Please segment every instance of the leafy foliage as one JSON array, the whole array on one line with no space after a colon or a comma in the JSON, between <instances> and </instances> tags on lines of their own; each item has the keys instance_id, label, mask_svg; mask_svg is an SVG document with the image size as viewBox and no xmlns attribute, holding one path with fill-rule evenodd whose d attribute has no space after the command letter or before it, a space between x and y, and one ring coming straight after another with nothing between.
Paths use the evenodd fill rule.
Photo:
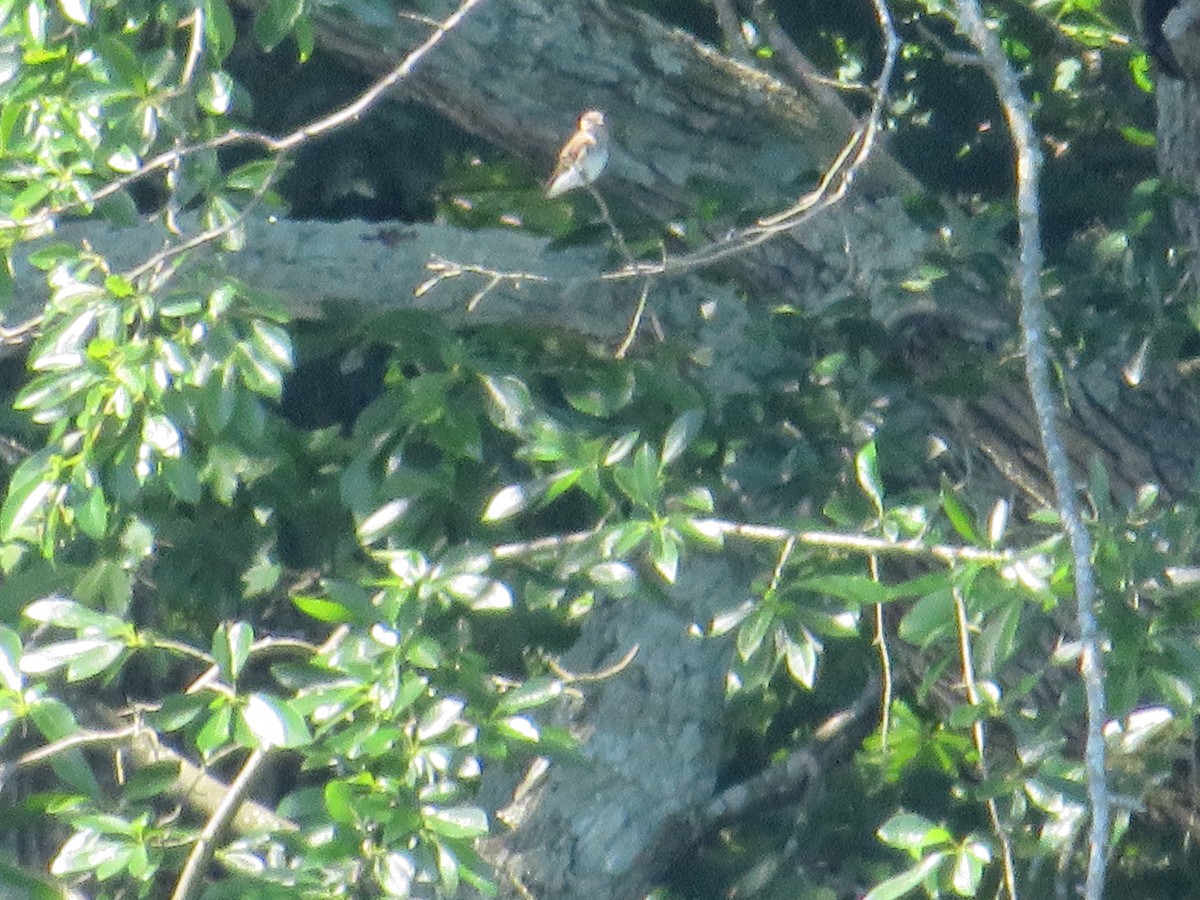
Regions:
<instances>
[{"instance_id":1,"label":"leafy foliage","mask_svg":"<svg viewBox=\"0 0 1200 900\"><path fill-rule=\"evenodd\" d=\"M246 215L274 203L283 158L219 156L219 135L253 114L253 98L228 67L247 42L305 61L315 50L312 8L299 0L268 0L247 24L227 3L0 2L0 246L9 296L15 258L68 215L104 217L117 228L145 213L186 231L154 257L124 269L90 247L45 242L29 256L50 287L1 422L15 448L0 516L0 806L43 857L4 843L0 885L24 896L160 897L177 886L252 759L269 758L278 770L218 843L206 897L447 896L498 889L479 844L496 826L479 786L488 767L575 753L575 737L549 713L575 688L553 657L607 601L654 602L692 557L745 541L758 574L748 596L695 627L706 639L730 642L723 783L747 782L815 738L881 665L897 695L853 763L830 773L826 796L806 799L803 842L792 806L767 810L708 837L662 896L995 895L1009 854L1029 895L1047 895L1075 872L1086 811L1077 743L1082 705L1070 677L1079 655L1062 624L1071 575L1054 516L1017 501L954 459L923 456L932 409L1015 379L1003 352L986 361L949 345L931 378L851 295L817 316L757 303L754 322L782 348L756 385L717 398L694 376L690 348L646 347L626 361L582 337L512 325L453 330L429 315L400 311L345 321L291 322L282 304L207 262L205 244L239 249ZM1168 828L1133 812L1153 791L1169 792L1197 702L1194 499L1167 502L1153 485L1125 497L1097 462L1088 482L1110 653L1110 752L1120 808L1115 883L1151 896L1182 896L1197 873L1191 850ZM1062 287L1062 339L1085 364L1147 324L1160 355L1181 356L1194 338L1195 303L1136 305L1131 299L1174 280L1161 186L1150 180L1138 91L1148 86L1144 59L1129 59L1135 78L1090 78L1086 62L1120 34L1098 4L1011 4L999 14L1011 57L1027 65L1045 130L1131 153L1127 190L1107 192L1101 209L1064 195L1050 209L1067 240L1048 277ZM442 212L463 228L492 225L509 215L534 232L586 241L573 207L534 198L528 174L510 162L478 167L451 153ZM928 207L930 231L954 221L904 290L1004 291L1007 216L983 200L973 223ZM905 54L914 93L896 106L901 148L924 146L923 119L948 109L951 85L930 32L911 28ZM986 170L993 137L977 126L994 112L973 84L954 109L959 158L986 161L954 187L1000 197L1008 184ZM836 27L810 31L811 55L857 79L872 50L866 30L822 3ZM355 397L331 397L332 416L303 409L305 384L340 390L349 371ZM944 3L902 4L905 14L948 38ZM1093 166L1083 152L1064 154L1064 174ZM1092 112L1096 97L1128 100Z\"/></svg>"}]
</instances>

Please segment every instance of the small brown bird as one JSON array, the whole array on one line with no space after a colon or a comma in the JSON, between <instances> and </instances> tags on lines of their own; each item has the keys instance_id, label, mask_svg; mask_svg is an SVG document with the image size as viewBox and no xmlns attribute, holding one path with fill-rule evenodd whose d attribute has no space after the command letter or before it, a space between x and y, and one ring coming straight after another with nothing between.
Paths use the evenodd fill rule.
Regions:
<instances>
[{"instance_id":1,"label":"small brown bird","mask_svg":"<svg viewBox=\"0 0 1200 900\"><path fill-rule=\"evenodd\" d=\"M561 149L554 173L548 181L545 191L547 198L555 198L567 192L592 184L603 171L609 156L609 136L603 112L588 109L579 118L576 130Z\"/></svg>"}]
</instances>

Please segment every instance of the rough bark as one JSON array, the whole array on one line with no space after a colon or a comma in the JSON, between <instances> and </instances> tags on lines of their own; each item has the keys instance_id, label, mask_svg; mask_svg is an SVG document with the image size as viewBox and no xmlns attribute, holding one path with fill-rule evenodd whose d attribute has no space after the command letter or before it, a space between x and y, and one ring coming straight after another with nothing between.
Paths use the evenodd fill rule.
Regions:
<instances>
[{"instance_id":1,"label":"rough bark","mask_svg":"<svg viewBox=\"0 0 1200 900\"><path fill-rule=\"evenodd\" d=\"M635 646L638 654L618 674L583 687L583 698L564 714L580 741L580 760L556 760L543 779L504 812L511 829L492 841L491 851L514 897L524 890L539 898L607 897L616 900L640 900L690 843L689 833L680 826L713 798L721 749L721 712L731 648L729 641L706 639L697 633L717 611L732 609L747 599L749 576L724 557L692 560L682 571L680 580L665 598L641 594L592 615L563 663L573 671L593 671L611 666Z\"/></svg>"}]
</instances>

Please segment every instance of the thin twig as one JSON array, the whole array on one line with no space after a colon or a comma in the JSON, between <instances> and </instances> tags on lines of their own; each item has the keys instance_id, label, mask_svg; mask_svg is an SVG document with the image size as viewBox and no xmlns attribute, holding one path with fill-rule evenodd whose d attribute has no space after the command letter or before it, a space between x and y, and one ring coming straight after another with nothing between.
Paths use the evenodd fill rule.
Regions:
<instances>
[{"instance_id":1,"label":"thin twig","mask_svg":"<svg viewBox=\"0 0 1200 900\"><path fill-rule=\"evenodd\" d=\"M143 726L140 721L136 721L131 725L107 731L91 731L81 732L37 748L22 755L13 762L0 765L0 784L3 780L10 769L31 767L47 761L60 754L69 750L84 747L105 745L115 743L122 743L135 736Z\"/></svg>"},{"instance_id":2,"label":"thin twig","mask_svg":"<svg viewBox=\"0 0 1200 900\"><path fill-rule=\"evenodd\" d=\"M1102 635L1095 615L1096 597L1091 538L1082 521L1070 465L1059 433L1051 374L1051 355L1046 339L1046 319L1040 281L1043 258L1039 222L1039 187L1042 156L1033 126L1030 108L1022 93L1017 75L1010 65L994 32L987 27L978 0L956 0L957 22L981 56L1004 112L1016 156L1016 197L1019 237L1019 267L1020 317L1026 374L1047 465L1056 496L1058 511L1072 551L1078 625L1081 645L1080 671L1083 680L1087 712L1085 760L1091 826L1085 900L1101 900L1106 872L1110 815L1103 728L1107 716L1102 651Z\"/></svg>"},{"instance_id":3,"label":"thin twig","mask_svg":"<svg viewBox=\"0 0 1200 900\"><path fill-rule=\"evenodd\" d=\"M986 780L990 774L986 753L986 732L984 723L978 712L981 700L976 682L966 605L960 588L956 584L951 591L953 600L959 645L960 670L968 703L977 711L972 727L972 736L979 759L977 768L982 779ZM1010 900L1018 900L1016 875L1011 843L1000 816L995 797L986 797L985 804L993 831L1000 846L1005 889Z\"/></svg>"},{"instance_id":4,"label":"thin twig","mask_svg":"<svg viewBox=\"0 0 1200 900\"><path fill-rule=\"evenodd\" d=\"M188 251L220 239L241 226L273 184L274 178L282 163L282 157L276 157L273 166L261 184L237 215L228 221L177 243L170 244L161 251L124 274L125 278L132 281L162 266L171 259ZM160 276L156 287L161 288L167 278Z\"/></svg>"},{"instance_id":5,"label":"thin twig","mask_svg":"<svg viewBox=\"0 0 1200 900\"><path fill-rule=\"evenodd\" d=\"M194 77L198 65L203 52L205 37L205 4L197 2L193 7L191 14L185 18L181 24L185 24L191 29L191 36L189 40L188 50L180 77L180 87L189 85Z\"/></svg>"},{"instance_id":6,"label":"thin twig","mask_svg":"<svg viewBox=\"0 0 1200 900\"><path fill-rule=\"evenodd\" d=\"M890 716L893 691L893 679L890 649L887 638L884 604L876 603L874 611L875 642L880 658L881 684L881 708L880 723L881 749L887 750L890 727ZM869 574L873 583L881 583L879 559L877 554L871 553L868 557Z\"/></svg>"},{"instance_id":7,"label":"thin twig","mask_svg":"<svg viewBox=\"0 0 1200 900\"><path fill-rule=\"evenodd\" d=\"M692 525L703 534L716 538L730 537L765 543L784 543L791 541L801 545L855 553L903 556L938 560L944 563L972 563L994 566L1010 565L1040 551L996 550L945 544L929 544L919 539L893 540L860 533L844 533L815 530L797 530L776 526L732 522L719 519L693 520ZM496 545L490 551L492 558L499 561L531 558L559 552L602 536L602 532L588 531L540 538L525 542Z\"/></svg>"},{"instance_id":8,"label":"thin twig","mask_svg":"<svg viewBox=\"0 0 1200 900\"><path fill-rule=\"evenodd\" d=\"M626 357L636 338L647 304L651 279L647 278L643 283L636 306L625 336L614 353L614 359L621 360Z\"/></svg>"},{"instance_id":9,"label":"thin twig","mask_svg":"<svg viewBox=\"0 0 1200 900\"><path fill-rule=\"evenodd\" d=\"M726 53L731 57L745 63L750 63L754 60L742 29L741 17L735 7L733 0L711 0L718 25L724 39Z\"/></svg>"},{"instance_id":10,"label":"thin twig","mask_svg":"<svg viewBox=\"0 0 1200 900\"><path fill-rule=\"evenodd\" d=\"M610 231L621 255L627 265L633 265L636 261L626 242L622 233L611 216L608 206L594 185L588 185L587 189L597 204L602 217Z\"/></svg>"},{"instance_id":11,"label":"thin twig","mask_svg":"<svg viewBox=\"0 0 1200 900\"><path fill-rule=\"evenodd\" d=\"M222 801L201 830L189 854L170 900L187 900L194 895L203 870L210 860L215 849L215 842L237 811L267 759L272 748L268 746L259 746L250 753ZM341 642L349 631L348 626L342 625L333 631L323 644L315 650L318 655L329 653Z\"/></svg>"},{"instance_id":12,"label":"thin twig","mask_svg":"<svg viewBox=\"0 0 1200 900\"><path fill-rule=\"evenodd\" d=\"M251 752L217 809L205 824L190 852L170 900L189 900L198 888L198 883L203 870L211 858L217 839L235 813L268 758L268 750L260 747Z\"/></svg>"},{"instance_id":13,"label":"thin twig","mask_svg":"<svg viewBox=\"0 0 1200 900\"><path fill-rule=\"evenodd\" d=\"M547 656L544 661L548 668L561 680L566 684L594 682L608 680L621 672L629 666L640 651L640 645L634 644L618 661L602 669L584 673L573 673L563 667L555 660Z\"/></svg>"}]
</instances>

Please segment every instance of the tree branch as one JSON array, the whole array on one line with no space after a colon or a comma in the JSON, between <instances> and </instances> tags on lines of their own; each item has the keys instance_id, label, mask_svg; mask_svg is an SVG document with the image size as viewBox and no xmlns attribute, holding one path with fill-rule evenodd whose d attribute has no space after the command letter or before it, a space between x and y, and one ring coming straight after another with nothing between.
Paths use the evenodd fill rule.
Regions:
<instances>
[{"instance_id":1,"label":"tree branch","mask_svg":"<svg viewBox=\"0 0 1200 900\"><path fill-rule=\"evenodd\" d=\"M956 0L957 22L979 53L1002 105L1016 155L1020 314L1026 376L1062 524L1071 545L1074 567L1077 621L1081 644L1080 670L1084 684L1087 710L1085 758L1091 819L1091 829L1085 897L1096 900L1102 896L1106 868L1110 817L1104 742L1102 729L1107 718L1101 632L1095 615L1096 595L1091 538L1081 519L1071 467L1059 433L1056 407L1050 373L1051 355L1046 338L1046 319L1040 281L1043 260L1039 218L1039 195L1042 158L1028 103L1021 92L1019 80L1005 56L996 35L986 26L978 0Z\"/></svg>"}]
</instances>

